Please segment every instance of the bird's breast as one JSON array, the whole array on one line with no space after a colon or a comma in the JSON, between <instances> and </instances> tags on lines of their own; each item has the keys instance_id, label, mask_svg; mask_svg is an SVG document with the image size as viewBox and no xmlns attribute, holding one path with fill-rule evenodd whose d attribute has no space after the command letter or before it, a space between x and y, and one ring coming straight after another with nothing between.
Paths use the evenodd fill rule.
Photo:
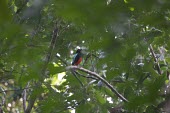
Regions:
<instances>
[{"instance_id":1,"label":"bird's breast","mask_svg":"<svg viewBox=\"0 0 170 113\"><path fill-rule=\"evenodd\" d=\"M81 60L82 62L82 58L81 56L75 64L76 65L80 64Z\"/></svg>"}]
</instances>

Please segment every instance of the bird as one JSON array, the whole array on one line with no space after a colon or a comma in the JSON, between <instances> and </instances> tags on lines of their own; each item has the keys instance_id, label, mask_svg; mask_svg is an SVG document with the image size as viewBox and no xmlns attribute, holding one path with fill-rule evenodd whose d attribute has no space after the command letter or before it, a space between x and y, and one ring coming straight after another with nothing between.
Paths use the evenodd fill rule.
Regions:
<instances>
[{"instance_id":1,"label":"bird","mask_svg":"<svg viewBox=\"0 0 170 113\"><path fill-rule=\"evenodd\" d=\"M81 63L82 59L82 52L81 54L82 49L77 49L77 50L72 62L72 65L76 65L77 66Z\"/></svg>"}]
</instances>

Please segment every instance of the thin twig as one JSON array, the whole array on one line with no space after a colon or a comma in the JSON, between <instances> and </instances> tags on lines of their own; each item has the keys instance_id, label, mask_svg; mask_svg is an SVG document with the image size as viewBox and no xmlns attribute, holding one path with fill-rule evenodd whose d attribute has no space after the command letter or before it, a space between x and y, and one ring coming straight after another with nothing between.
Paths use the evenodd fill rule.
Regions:
<instances>
[{"instance_id":1,"label":"thin twig","mask_svg":"<svg viewBox=\"0 0 170 113\"><path fill-rule=\"evenodd\" d=\"M90 57L90 52L87 56L86 54L85 62L84 60L83 67L87 61Z\"/></svg>"},{"instance_id":2,"label":"thin twig","mask_svg":"<svg viewBox=\"0 0 170 113\"><path fill-rule=\"evenodd\" d=\"M125 83L125 81L121 80L111 80L111 82L116 83Z\"/></svg>"},{"instance_id":3,"label":"thin twig","mask_svg":"<svg viewBox=\"0 0 170 113\"><path fill-rule=\"evenodd\" d=\"M82 87L85 85L81 82L81 81L77 76L75 72L75 70L73 70L71 71L75 78L78 80Z\"/></svg>"},{"instance_id":4,"label":"thin twig","mask_svg":"<svg viewBox=\"0 0 170 113\"><path fill-rule=\"evenodd\" d=\"M91 71L95 71L95 68L93 60L94 61L92 58L92 54L90 55L91 57L90 56L91 63L91 67L92 67Z\"/></svg>"},{"instance_id":5,"label":"thin twig","mask_svg":"<svg viewBox=\"0 0 170 113\"><path fill-rule=\"evenodd\" d=\"M145 80L146 79L150 76L150 73L148 73L142 80L142 84Z\"/></svg>"},{"instance_id":6,"label":"thin twig","mask_svg":"<svg viewBox=\"0 0 170 113\"><path fill-rule=\"evenodd\" d=\"M76 74L82 76L80 77L90 78L95 80L99 80L98 79L92 76L86 76L76 71L75 72Z\"/></svg>"},{"instance_id":7,"label":"thin twig","mask_svg":"<svg viewBox=\"0 0 170 113\"><path fill-rule=\"evenodd\" d=\"M158 73L161 75L162 75L162 74L158 60L156 57L156 56L153 49L152 45L150 44L149 48L155 63L156 63Z\"/></svg>"},{"instance_id":8,"label":"thin twig","mask_svg":"<svg viewBox=\"0 0 170 113\"><path fill-rule=\"evenodd\" d=\"M111 89L113 93L114 93L121 99L125 102L128 102L128 100L119 93L116 89L103 78L98 74L96 73L81 67L73 66L69 66L68 69L76 69L89 74L97 78L102 81L102 82L106 84L107 87Z\"/></svg>"},{"instance_id":9,"label":"thin twig","mask_svg":"<svg viewBox=\"0 0 170 113\"><path fill-rule=\"evenodd\" d=\"M67 28L69 28L67 24L65 27L63 27L62 31L59 32L59 36L63 33L64 33Z\"/></svg>"}]
</instances>

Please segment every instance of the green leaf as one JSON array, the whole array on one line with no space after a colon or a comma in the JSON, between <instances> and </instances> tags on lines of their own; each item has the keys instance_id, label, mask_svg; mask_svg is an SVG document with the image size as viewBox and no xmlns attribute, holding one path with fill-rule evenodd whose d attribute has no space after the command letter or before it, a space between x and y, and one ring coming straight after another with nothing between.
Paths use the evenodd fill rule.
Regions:
<instances>
[{"instance_id":1,"label":"green leaf","mask_svg":"<svg viewBox=\"0 0 170 113\"><path fill-rule=\"evenodd\" d=\"M48 68L50 72L50 74L54 75L55 74L63 72L65 70L63 66L54 66L54 64L50 63L48 66Z\"/></svg>"},{"instance_id":2,"label":"green leaf","mask_svg":"<svg viewBox=\"0 0 170 113\"><path fill-rule=\"evenodd\" d=\"M115 98L115 96L113 92L109 89L105 87L102 87L103 94L104 93L105 93L109 96L113 98Z\"/></svg>"},{"instance_id":3,"label":"green leaf","mask_svg":"<svg viewBox=\"0 0 170 113\"><path fill-rule=\"evenodd\" d=\"M7 5L7 0L1 0L0 3L0 24L6 21L10 20L10 13L9 9Z\"/></svg>"},{"instance_id":4,"label":"green leaf","mask_svg":"<svg viewBox=\"0 0 170 113\"><path fill-rule=\"evenodd\" d=\"M101 93L97 91L96 90L95 94L97 101L101 104L105 104L106 102L105 98L103 98Z\"/></svg>"},{"instance_id":5,"label":"green leaf","mask_svg":"<svg viewBox=\"0 0 170 113\"><path fill-rule=\"evenodd\" d=\"M85 113L89 112L92 106L90 105L92 104L86 103L84 104L79 104L81 105L77 107L76 112L79 113ZM87 110L87 108L88 108L88 109Z\"/></svg>"}]
</instances>

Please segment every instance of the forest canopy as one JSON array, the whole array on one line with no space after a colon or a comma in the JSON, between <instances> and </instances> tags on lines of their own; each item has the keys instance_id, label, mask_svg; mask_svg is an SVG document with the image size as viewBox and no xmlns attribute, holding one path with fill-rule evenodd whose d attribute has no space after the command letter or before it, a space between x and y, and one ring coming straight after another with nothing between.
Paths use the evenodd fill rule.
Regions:
<instances>
[{"instance_id":1,"label":"forest canopy","mask_svg":"<svg viewBox=\"0 0 170 113\"><path fill-rule=\"evenodd\" d=\"M170 1L168 0L69 0L2 0L0 2L0 94L0 112L23 113L105 113L169 113L170 111L170 81L170 71L169 67L170 60L170 56L169 52L170 48ZM72 65L73 59L75 60L78 49L81 49L81 54L79 54L83 61L78 65Z\"/></svg>"}]
</instances>

